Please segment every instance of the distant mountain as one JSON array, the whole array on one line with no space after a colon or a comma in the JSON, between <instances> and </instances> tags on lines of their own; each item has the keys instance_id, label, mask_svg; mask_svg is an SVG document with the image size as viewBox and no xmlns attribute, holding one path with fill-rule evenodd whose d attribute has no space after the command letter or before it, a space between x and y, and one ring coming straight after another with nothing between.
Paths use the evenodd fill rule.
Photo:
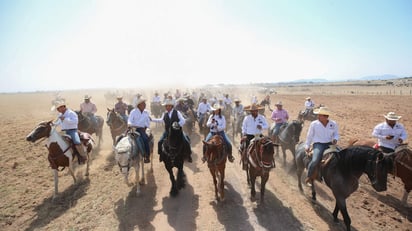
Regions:
<instances>
[{"instance_id":1,"label":"distant mountain","mask_svg":"<svg viewBox=\"0 0 412 231\"><path fill-rule=\"evenodd\" d=\"M379 80L396 79L400 77L395 75L389 74L384 74L384 75L368 76L362 77L358 79L363 80Z\"/></svg>"},{"instance_id":2,"label":"distant mountain","mask_svg":"<svg viewBox=\"0 0 412 231\"><path fill-rule=\"evenodd\" d=\"M324 79L319 79L316 78L312 79L302 79L291 81L289 82L292 83L316 83L327 82L330 80Z\"/></svg>"}]
</instances>

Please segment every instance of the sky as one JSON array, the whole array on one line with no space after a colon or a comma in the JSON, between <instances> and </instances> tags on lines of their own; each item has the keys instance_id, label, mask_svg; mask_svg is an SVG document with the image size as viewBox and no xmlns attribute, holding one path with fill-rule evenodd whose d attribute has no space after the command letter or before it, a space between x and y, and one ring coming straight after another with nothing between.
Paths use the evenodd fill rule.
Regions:
<instances>
[{"instance_id":1,"label":"sky","mask_svg":"<svg viewBox=\"0 0 412 231\"><path fill-rule=\"evenodd\" d=\"M157 87L170 85L195 86L207 84L233 84L270 83L319 78L330 80L343 80L375 75L392 74L401 77L412 76L412 1L408 0L243 0L210 0L204 1L182 0L59 0L0 0L0 92L52 91L69 89Z\"/></svg>"}]
</instances>

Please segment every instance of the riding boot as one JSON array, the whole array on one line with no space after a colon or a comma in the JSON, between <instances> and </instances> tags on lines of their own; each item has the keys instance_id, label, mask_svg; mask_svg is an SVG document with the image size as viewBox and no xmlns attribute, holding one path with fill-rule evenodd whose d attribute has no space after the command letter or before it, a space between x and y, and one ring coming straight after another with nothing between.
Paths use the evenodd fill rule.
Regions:
<instances>
[{"instance_id":1,"label":"riding boot","mask_svg":"<svg viewBox=\"0 0 412 231\"><path fill-rule=\"evenodd\" d=\"M79 163L82 164L86 162L88 158L88 157L86 153L82 144L78 144L74 146L76 147L76 149L79 154Z\"/></svg>"},{"instance_id":2,"label":"riding boot","mask_svg":"<svg viewBox=\"0 0 412 231\"><path fill-rule=\"evenodd\" d=\"M228 160L231 162L233 162L235 158L233 157L232 152L232 147L231 145L227 145L226 150L226 151L228 154Z\"/></svg>"}]
</instances>

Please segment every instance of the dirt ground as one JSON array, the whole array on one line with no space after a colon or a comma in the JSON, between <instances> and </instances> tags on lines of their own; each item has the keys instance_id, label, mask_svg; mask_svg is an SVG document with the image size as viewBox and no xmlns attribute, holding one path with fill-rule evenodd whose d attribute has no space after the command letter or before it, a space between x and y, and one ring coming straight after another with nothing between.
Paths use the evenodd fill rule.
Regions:
<instances>
[{"instance_id":1,"label":"dirt ground","mask_svg":"<svg viewBox=\"0 0 412 231\"><path fill-rule=\"evenodd\" d=\"M184 169L187 176L187 185L176 198L169 197L170 181L163 164L158 162L156 144L152 174L148 170L150 164L145 165L148 174L140 196L134 194L135 186L130 187L125 184L114 159L109 129L105 123L103 141L93 153L90 176L84 177L84 166L77 167L76 174L80 180L75 185L66 170L59 173L59 194L56 200L52 202L53 188L53 176L47 160L47 153L44 141L34 144L27 142L24 137L40 122L55 119L55 115L50 109L53 96L51 92L0 94L0 125L3 129L0 135L0 176L1 181L0 198L0 230L164 230L345 230L341 214L339 225L333 222L332 213L335 202L330 190L325 184L317 183L318 202L311 202L309 188L305 187L304 194L298 190L296 176L290 169L292 165L292 155L288 153L287 166L281 166L282 157L276 157L277 167L271 171L265 194L265 204L261 203L258 188L257 200L251 200L245 174L238 162L239 157L235 151L236 163L227 163L225 180L226 200L222 202L215 201L212 179L207 166L200 161L202 147L201 138L197 131L192 135L193 163L186 163ZM412 95L336 94L337 90L326 94L324 90L307 89L303 92L295 92L284 90L271 95L272 104L281 99L292 120L297 117L298 111L302 109L305 97L310 95L317 104L321 103L329 107L334 113L330 118L338 123L341 137L339 144L345 147L350 138L356 137L369 138L373 128L378 123L384 121L383 115L392 110L403 116L401 121L412 136ZM400 201L403 191L403 185L398 178L388 177L388 190L380 193L375 192L365 176L361 176L359 189L348 198L347 203L349 214L352 219L352 230L412 230L412 218L411 195L407 205ZM61 96L66 98L69 107L77 110L85 94L93 95L92 101L98 105L98 114L106 118L107 107L112 108L115 102L105 97L105 90L61 91ZM219 90L241 98L244 105L248 105L250 96L254 94L263 99L264 94L252 89L236 91L232 88ZM162 129L153 124L152 128L156 143L161 134ZM305 122L301 137L304 141L309 123ZM143 94L149 99L154 89L150 89ZM239 140L235 139L232 143L238 147ZM271 118L268 110L265 117Z\"/></svg>"}]
</instances>

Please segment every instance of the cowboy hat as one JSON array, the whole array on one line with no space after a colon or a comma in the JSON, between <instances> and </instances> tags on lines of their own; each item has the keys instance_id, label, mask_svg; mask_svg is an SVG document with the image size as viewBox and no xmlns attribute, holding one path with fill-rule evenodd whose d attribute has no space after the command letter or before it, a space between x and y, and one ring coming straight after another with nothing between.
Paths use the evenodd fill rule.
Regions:
<instances>
[{"instance_id":1,"label":"cowboy hat","mask_svg":"<svg viewBox=\"0 0 412 231\"><path fill-rule=\"evenodd\" d=\"M165 106L169 105L174 106L175 103L174 102L172 99L166 99L164 103L161 105Z\"/></svg>"},{"instance_id":2,"label":"cowboy hat","mask_svg":"<svg viewBox=\"0 0 412 231\"><path fill-rule=\"evenodd\" d=\"M321 108L314 109L313 112L314 114L327 115L329 116L331 114L330 110L326 107L319 107Z\"/></svg>"},{"instance_id":3,"label":"cowboy hat","mask_svg":"<svg viewBox=\"0 0 412 231\"><path fill-rule=\"evenodd\" d=\"M139 98L137 101L136 105L138 105L144 102L146 102L146 99L142 98Z\"/></svg>"},{"instance_id":4,"label":"cowboy hat","mask_svg":"<svg viewBox=\"0 0 412 231\"><path fill-rule=\"evenodd\" d=\"M233 100L235 101L233 102L241 102L241 100L237 98Z\"/></svg>"},{"instance_id":5,"label":"cowboy hat","mask_svg":"<svg viewBox=\"0 0 412 231\"><path fill-rule=\"evenodd\" d=\"M306 97L306 101L307 100L311 99L311 97Z\"/></svg>"},{"instance_id":6,"label":"cowboy hat","mask_svg":"<svg viewBox=\"0 0 412 231\"><path fill-rule=\"evenodd\" d=\"M66 106L66 103L64 101L60 101L56 103L56 107L55 108L57 109L63 106Z\"/></svg>"},{"instance_id":7,"label":"cowboy hat","mask_svg":"<svg viewBox=\"0 0 412 231\"><path fill-rule=\"evenodd\" d=\"M387 120L391 120L395 121L399 120L402 116L398 116L395 112L388 112L386 116L385 114L384 116Z\"/></svg>"},{"instance_id":8,"label":"cowboy hat","mask_svg":"<svg viewBox=\"0 0 412 231\"><path fill-rule=\"evenodd\" d=\"M115 98L120 99L124 98L122 97L124 96L119 95Z\"/></svg>"},{"instance_id":9,"label":"cowboy hat","mask_svg":"<svg viewBox=\"0 0 412 231\"><path fill-rule=\"evenodd\" d=\"M176 102L183 102L187 100L186 98L182 98L182 97L178 99L177 98Z\"/></svg>"},{"instance_id":10,"label":"cowboy hat","mask_svg":"<svg viewBox=\"0 0 412 231\"><path fill-rule=\"evenodd\" d=\"M214 104L214 106L212 108L213 111L221 109L220 110L224 109L223 108L223 106L219 104Z\"/></svg>"},{"instance_id":11,"label":"cowboy hat","mask_svg":"<svg viewBox=\"0 0 412 231\"><path fill-rule=\"evenodd\" d=\"M85 94L84 99L87 100L91 99L91 96L87 95L86 96Z\"/></svg>"},{"instance_id":12,"label":"cowboy hat","mask_svg":"<svg viewBox=\"0 0 412 231\"><path fill-rule=\"evenodd\" d=\"M256 104L253 104L244 108L245 111L252 111L264 109L265 108L261 106Z\"/></svg>"},{"instance_id":13,"label":"cowboy hat","mask_svg":"<svg viewBox=\"0 0 412 231\"><path fill-rule=\"evenodd\" d=\"M283 105L282 102L283 101L277 101L279 102L275 103L275 106L279 106L277 105L281 106Z\"/></svg>"}]
</instances>

